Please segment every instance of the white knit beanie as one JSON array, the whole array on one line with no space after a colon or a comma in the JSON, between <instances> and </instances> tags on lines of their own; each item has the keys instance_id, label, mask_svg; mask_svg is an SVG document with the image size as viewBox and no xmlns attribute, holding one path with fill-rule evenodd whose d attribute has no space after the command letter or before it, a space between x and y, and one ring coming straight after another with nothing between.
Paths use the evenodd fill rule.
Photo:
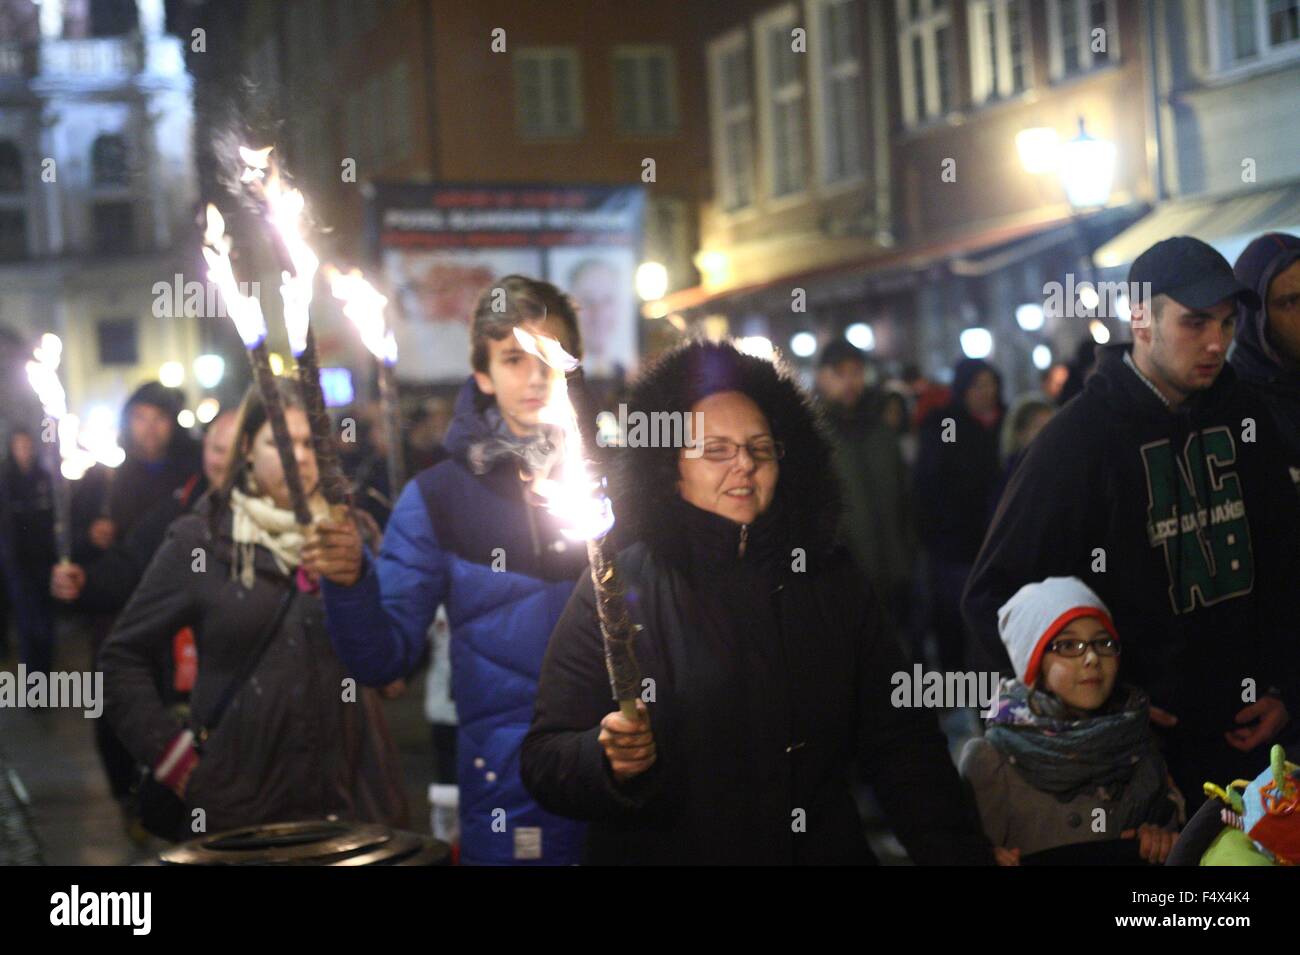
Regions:
<instances>
[{"instance_id":1,"label":"white knit beanie","mask_svg":"<svg viewBox=\"0 0 1300 955\"><path fill-rule=\"evenodd\" d=\"M1042 656L1049 642L1072 621L1081 617L1096 617L1113 637L1118 638L1108 610L1100 598L1082 581L1075 577L1053 577L1025 585L998 610L998 621L1000 634L1019 679L1031 687L1038 677Z\"/></svg>"}]
</instances>

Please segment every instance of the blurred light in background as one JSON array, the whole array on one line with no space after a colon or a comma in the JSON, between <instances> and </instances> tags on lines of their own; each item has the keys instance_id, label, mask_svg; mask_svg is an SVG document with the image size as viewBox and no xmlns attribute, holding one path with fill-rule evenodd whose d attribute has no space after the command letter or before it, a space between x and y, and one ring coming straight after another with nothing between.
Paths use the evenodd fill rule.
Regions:
<instances>
[{"instance_id":1,"label":"blurred light in background","mask_svg":"<svg viewBox=\"0 0 1300 955\"><path fill-rule=\"evenodd\" d=\"M161 365L158 372L158 381L167 388L178 388L183 384L185 376L184 366L178 361L168 361Z\"/></svg>"},{"instance_id":2,"label":"blurred light in background","mask_svg":"<svg viewBox=\"0 0 1300 955\"><path fill-rule=\"evenodd\" d=\"M853 346L865 351L870 351L875 348L876 342L874 331L867 323L855 323L848 326L845 331L845 337Z\"/></svg>"},{"instance_id":3,"label":"blurred light in background","mask_svg":"<svg viewBox=\"0 0 1300 955\"><path fill-rule=\"evenodd\" d=\"M791 350L797 357L806 358L811 356L817 351L817 342L816 338L812 333L806 332L798 332L791 338L790 345Z\"/></svg>"},{"instance_id":4,"label":"blurred light in background","mask_svg":"<svg viewBox=\"0 0 1300 955\"><path fill-rule=\"evenodd\" d=\"M202 400L198 405L196 411L196 418L201 423L206 424L212 421L218 414L220 410L220 404L215 398L209 397Z\"/></svg>"},{"instance_id":5,"label":"blurred light in background","mask_svg":"<svg viewBox=\"0 0 1300 955\"><path fill-rule=\"evenodd\" d=\"M177 421L180 427L188 430L194 427L196 423L196 417L194 412L189 409L184 409L177 414Z\"/></svg>"},{"instance_id":6,"label":"blurred light in background","mask_svg":"<svg viewBox=\"0 0 1300 955\"><path fill-rule=\"evenodd\" d=\"M224 375L224 360L222 356L215 354L203 354L194 359L193 370L196 380L201 387L208 389L217 387Z\"/></svg>"},{"instance_id":7,"label":"blurred light in background","mask_svg":"<svg viewBox=\"0 0 1300 955\"><path fill-rule=\"evenodd\" d=\"M774 346L768 338L761 336L750 336L738 340L736 344L739 350L745 353L762 359L771 360L774 354Z\"/></svg>"},{"instance_id":8,"label":"blurred light in background","mask_svg":"<svg viewBox=\"0 0 1300 955\"><path fill-rule=\"evenodd\" d=\"M355 391L351 372L346 368L320 368L320 382L325 401L327 407L337 407L351 404L355 399Z\"/></svg>"},{"instance_id":9,"label":"blurred light in background","mask_svg":"<svg viewBox=\"0 0 1300 955\"><path fill-rule=\"evenodd\" d=\"M1089 330L1095 342L1100 345L1108 344L1110 338L1110 334L1109 330L1105 324L1099 320L1094 319L1089 326Z\"/></svg>"},{"instance_id":10,"label":"blurred light in background","mask_svg":"<svg viewBox=\"0 0 1300 955\"><path fill-rule=\"evenodd\" d=\"M1060 158L1060 141L1056 129L1049 127L1036 127L1023 130L1016 135L1015 142L1022 167L1026 172L1036 175L1051 172L1056 168Z\"/></svg>"},{"instance_id":11,"label":"blurred light in background","mask_svg":"<svg viewBox=\"0 0 1300 955\"><path fill-rule=\"evenodd\" d=\"M1077 287L1077 296L1080 303L1085 309L1091 311L1097 308L1100 302L1100 297L1094 285L1090 283L1080 283Z\"/></svg>"},{"instance_id":12,"label":"blurred light in background","mask_svg":"<svg viewBox=\"0 0 1300 955\"><path fill-rule=\"evenodd\" d=\"M963 352L968 358L979 359L986 358L993 351L993 339L991 334L986 328L975 327L964 330L960 336L960 342Z\"/></svg>"},{"instance_id":13,"label":"blurred light in background","mask_svg":"<svg viewBox=\"0 0 1300 955\"><path fill-rule=\"evenodd\" d=\"M274 375L279 376L283 374L285 366L283 357L278 352L270 352L268 356L268 363L271 370Z\"/></svg>"},{"instance_id":14,"label":"blurred light in background","mask_svg":"<svg viewBox=\"0 0 1300 955\"><path fill-rule=\"evenodd\" d=\"M1044 326L1044 311L1042 305L1035 303L1027 303L1016 307L1015 312L1016 321L1024 331L1039 331Z\"/></svg>"},{"instance_id":15,"label":"blurred light in background","mask_svg":"<svg viewBox=\"0 0 1300 955\"><path fill-rule=\"evenodd\" d=\"M636 292L643 301L653 301L663 298L667 290L668 284L668 274L665 266L657 262L645 262L637 267L635 278Z\"/></svg>"},{"instance_id":16,"label":"blurred light in background","mask_svg":"<svg viewBox=\"0 0 1300 955\"><path fill-rule=\"evenodd\" d=\"M1046 370L1051 366L1052 360L1052 353L1050 347L1044 344L1040 344L1035 346L1032 352L1032 360L1035 367L1040 370Z\"/></svg>"}]
</instances>

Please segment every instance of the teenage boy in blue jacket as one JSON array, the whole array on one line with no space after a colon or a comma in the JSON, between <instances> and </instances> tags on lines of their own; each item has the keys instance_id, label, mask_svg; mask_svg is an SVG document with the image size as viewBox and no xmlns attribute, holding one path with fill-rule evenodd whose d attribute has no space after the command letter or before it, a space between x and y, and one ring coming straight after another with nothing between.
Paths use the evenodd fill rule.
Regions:
<instances>
[{"instance_id":1,"label":"teenage boy in blue jacket","mask_svg":"<svg viewBox=\"0 0 1300 955\"><path fill-rule=\"evenodd\" d=\"M555 337L571 354L582 354L573 303L552 284L510 275L483 292L472 319L471 376L461 390L445 446L451 457L415 476L402 491L390 518L379 555L365 554L350 522L324 524L303 549L304 564L321 574L327 624L337 654L361 683L380 687L412 672L424 652L427 631L440 604L445 604L454 638L451 643L452 691L460 719L457 744L461 861L468 864L571 864L579 861L585 834L582 824L544 812L526 791L519 776L519 752L531 719L540 669L549 636L585 564L585 549L563 538L551 516L528 501L524 473L543 439L539 419L554 373L519 347L515 327Z\"/></svg>"}]
</instances>

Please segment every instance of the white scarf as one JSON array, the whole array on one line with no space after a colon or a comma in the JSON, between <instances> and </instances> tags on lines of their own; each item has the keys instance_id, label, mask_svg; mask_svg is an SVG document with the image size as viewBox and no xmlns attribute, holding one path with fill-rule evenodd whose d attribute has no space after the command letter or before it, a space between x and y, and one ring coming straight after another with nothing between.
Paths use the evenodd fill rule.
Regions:
<instances>
[{"instance_id":1,"label":"white scarf","mask_svg":"<svg viewBox=\"0 0 1300 955\"><path fill-rule=\"evenodd\" d=\"M288 576L301 562L301 551L304 541L302 529L296 522L294 512L277 507L269 496L251 497L237 488L232 488L230 501L233 518L232 535L236 547L232 566L232 577L240 580L244 587L251 589L255 582L255 548L260 545L271 553L280 571ZM318 495L314 495L307 503L314 516L320 516L328 510L326 504Z\"/></svg>"}]
</instances>

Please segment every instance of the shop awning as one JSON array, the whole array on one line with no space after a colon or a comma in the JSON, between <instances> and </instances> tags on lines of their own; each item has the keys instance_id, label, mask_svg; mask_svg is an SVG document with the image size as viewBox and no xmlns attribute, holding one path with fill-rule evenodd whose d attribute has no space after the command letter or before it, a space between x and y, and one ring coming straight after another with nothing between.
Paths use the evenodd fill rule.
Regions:
<instances>
[{"instance_id":1,"label":"shop awning","mask_svg":"<svg viewBox=\"0 0 1300 955\"><path fill-rule=\"evenodd\" d=\"M1160 240L1178 235L1191 235L1211 244L1232 263L1254 237L1269 231L1300 232L1300 181L1282 185L1258 187L1228 195L1206 196L1169 201L1156 207L1151 213L1100 247L1094 255L1094 262L1099 269L1127 266L1143 251Z\"/></svg>"}]
</instances>

